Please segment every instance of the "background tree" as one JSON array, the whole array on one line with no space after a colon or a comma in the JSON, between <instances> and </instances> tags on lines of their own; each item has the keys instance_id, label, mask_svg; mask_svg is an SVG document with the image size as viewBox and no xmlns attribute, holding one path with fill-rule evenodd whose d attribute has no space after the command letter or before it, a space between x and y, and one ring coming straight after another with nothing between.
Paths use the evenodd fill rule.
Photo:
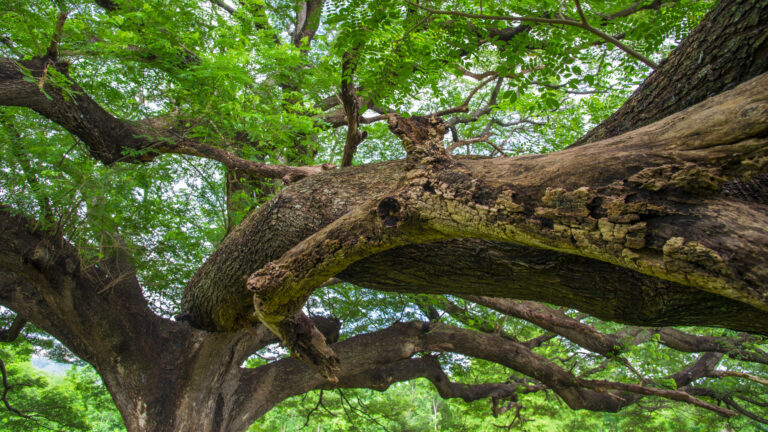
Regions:
<instances>
[{"instance_id":1,"label":"background tree","mask_svg":"<svg viewBox=\"0 0 768 432\"><path fill-rule=\"evenodd\" d=\"M543 394L578 409L612 413L632 406L634 421L653 421L675 401L689 404L717 429L716 415L739 427L766 423L765 376L768 323L765 206L766 136L768 5L765 1L539 2L329 2L164 2L159 1L9 3L3 10L0 85L3 130L0 297L10 323L5 337L15 340L28 320L36 326L27 337L48 333L99 372L129 430L244 430L284 399L314 390L304 422L357 410L382 429L410 427L407 416L382 416L364 405L356 388L383 390L399 382L425 377L443 399L486 400L503 426L527 426L553 412ZM656 69L615 115L567 150L538 156L512 156L563 149L616 109L649 70ZM430 426L464 423L432 398ZM32 416L18 400L5 405L17 417Z\"/></svg>"}]
</instances>

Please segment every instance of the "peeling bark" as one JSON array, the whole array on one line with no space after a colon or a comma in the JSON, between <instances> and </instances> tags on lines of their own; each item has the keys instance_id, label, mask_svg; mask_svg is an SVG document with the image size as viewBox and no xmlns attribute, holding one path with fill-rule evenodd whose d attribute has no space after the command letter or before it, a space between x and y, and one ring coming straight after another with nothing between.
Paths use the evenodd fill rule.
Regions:
<instances>
[{"instance_id":1,"label":"peeling bark","mask_svg":"<svg viewBox=\"0 0 768 432\"><path fill-rule=\"evenodd\" d=\"M604 261L608 272L614 265L646 276L635 276L641 285L656 287L656 291L637 293L643 301L660 304L650 320L629 316L623 320L643 324L659 319L673 325L688 322L686 307L696 309L694 304L677 304L674 311L664 308L664 302L689 295L674 290L681 285L721 296L722 321L709 323L765 333L764 316L768 308L762 252L768 244L764 206L727 198L719 193L719 186L731 177L755 175L766 170L766 109L768 76L761 76L735 89L654 124L613 139L557 153L506 159L455 160L436 150L438 133L412 123L399 123L392 129L401 136L410 157L403 163L387 163L359 170L349 169L309 179L283 191L272 205L259 210L239 228L244 234L256 226L264 226L283 205L299 202L318 210L305 218L298 217L282 228L282 234L299 240L278 262L261 254L247 255L254 260L237 268L241 271L264 268L251 277L251 286L258 291L275 293L258 307L276 316L267 320L278 321L299 309L312 289L359 261L397 247L456 239L480 239L489 251L498 241ZM230 329L250 320L243 281L229 286L221 281L236 279L205 264L186 291L184 306L196 325ZM600 316L616 316L623 299L617 297L613 303L592 305L590 312ZM571 294L561 293L557 302L567 306L584 306L583 294L571 289ZM216 295L230 300L227 304L211 304L204 279L216 277ZM246 235L224 243L211 259L241 247ZM605 285L589 288L593 296L602 297L615 290L610 279ZM467 294L455 285L434 288L435 292ZM353 280L376 279L374 275L359 274L344 273ZM749 314L753 320L735 325L736 314ZM270 283L253 281L258 277L271 279ZM329 182L338 186L332 192L326 188ZM361 267L380 272L381 266ZM202 312L213 308L219 311L212 314ZM450 262L450 251L441 254Z\"/></svg>"}]
</instances>

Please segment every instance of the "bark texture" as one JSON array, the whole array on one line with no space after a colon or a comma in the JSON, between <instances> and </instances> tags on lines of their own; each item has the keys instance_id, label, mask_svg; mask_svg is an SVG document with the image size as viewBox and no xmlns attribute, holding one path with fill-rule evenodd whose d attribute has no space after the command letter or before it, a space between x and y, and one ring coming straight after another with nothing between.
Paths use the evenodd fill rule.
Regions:
<instances>
[{"instance_id":1,"label":"bark texture","mask_svg":"<svg viewBox=\"0 0 768 432\"><path fill-rule=\"evenodd\" d=\"M240 262L237 272L263 268L280 294L273 301L287 306L274 314L284 317L297 310L312 290L328 278L344 271L344 277L360 282L396 280L400 268L426 268L404 264L396 254L429 242L464 239L481 240L488 257L503 256L512 247L543 249L539 270L578 262L603 261L600 274L578 286L579 278L546 291L566 306L585 308L599 317L624 317L624 321L637 324L704 323L766 333L764 314L768 309L762 253L768 244L765 206L729 198L720 193L722 183L732 178L757 174L765 171L768 76L761 76L733 90L654 124L613 139L552 154L505 159L449 160L420 150L413 144L426 141L430 131L416 127L402 131L405 148L419 158L314 176L282 192L270 205L252 214L202 268L185 292L184 307L194 325L228 330L253 320L242 274L231 274L218 260L241 252L255 227L275 226L285 238L300 239L294 246L286 241L268 251L274 257L287 252L279 262L260 252L241 255L251 263ZM423 281L417 290L465 294L464 277L442 286L446 278ZM462 262L461 249L436 252L444 264L430 261L432 272L456 275L449 267ZM272 218L299 202L313 210L279 225ZM526 298L511 278L492 287L494 295ZM696 289L710 293L720 323L700 301L709 297ZM639 313L624 314L639 302L650 307ZM416 290L395 282L393 289ZM360 261L357 271L343 270ZM287 283L289 279L302 284L303 289ZM637 292L634 296L618 295L627 291ZM593 302L608 297L610 302ZM387 256L395 262L382 262Z\"/></svg>"},{"instance_id":2,"label":"bark texture","mask_svg":"<svg viewBox=\"0 0 768 432\"><path fill-rule=\"evenodd\" d=\"M550 389L572 408L615 412L647 395L690 403L727 416L752 414L735 401L699 384L702 378L732 376L762 382L763 378L717 368L724 353L747 362L768 363L768 354L753 347L753 336L723 337L699 336L668 328L631 328L609 335L544 305L498 297L539 300L579 309L601 318L646 326L709 325L768 334L768 295L765 253L768 248L768 207L751 193L733 193L734 179L759 178L768 171L768 76L763 75L713 99L708 97L766 69L766 1L723 1L614 119L591 136L606 138L556 154L504 159L453 159L444 151L441 139L446 127L439 118L389 118L391 131L401 138L409 156L406 160L319 173L328 167L276 167L242 159L225 150L190 141L166 140L178 132L165 118L132 123L117 119L81 92L68 96L47 81L49 67L67 75L67 65L48 55L23 62L0 60L0 104L29 107L78 136L98 160L143 162L154 157L145 150L190 154L219 160L232 171L293 181L313 175L289 186L236 227L192 279L184 293L182 323L164 319L150 312L130 260L122 252L86 269L67 240L36 229L35 222L0 208L0 302L21 317L0 338L11 338L26 320L49 332L99 371L130 431L241 431L283 399L315 389L362 387L383 390L395 382L425 376L443 396L473 400L490 397L516 402L516 394ZM397 323L388 328L337 342L339 321L301 315L300 308L312 291L332 276L374 289L453 294L538 325L550 332L525 342L494 330L477 332L436 322ZM614 357L656 335L663 345L700 355L682 370L669 375L678 389L588 379L532 351L552 337L562 337L595 354ZM501 364L528 377L501 383L454 384L443 371L434 352L453 352ZM317 31L322 1L303 1L291 42L304 48ZM280 340L299 358L284 358L253 370L240 367L254 351ZM445 313L461 316L455 305L443 304ZM349 81L348 101L358 103ZM96 3L113 10L117 5L107 0ZM696 396L712 398L725 405L710 404Z\"/></svg>"},{"instance_id":3,"label":"bark texture","mask_svg":"<svg viewBox=\"0 0 768 432\"><path fill-rule=\"evenodd\" d=\"M663 62L639 87L620 109L572 145L577 146L617 136L659 120L736 86L740 83L768 71L768 33L764 27L768 19L768 2L764 0L749 0L740 2L721 1Z\"/></svg>"}]
</instances>

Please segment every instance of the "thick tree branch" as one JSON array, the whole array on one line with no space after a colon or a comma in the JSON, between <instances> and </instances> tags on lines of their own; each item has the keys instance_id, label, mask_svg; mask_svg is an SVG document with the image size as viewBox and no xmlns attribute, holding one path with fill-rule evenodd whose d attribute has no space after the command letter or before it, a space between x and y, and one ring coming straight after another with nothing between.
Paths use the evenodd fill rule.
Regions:
<instances>
[{"instance_id":1,"label":"thick tree branch","mask_svg":"<svg viewBox=\"0 0 768 432\"><path fill-rule=\"evenodd\" d=\"M505 314L528 321L546 330L560 335L582 347L605 356L614 356L622 351L620 339L614 335L607 335L596 330L593 326L582 323L565 315L562 311L555 310L536 302L476 296L462 296L467 300L498 311Z\"/></svg>"},{"instance_id":2,"label":"thick tree branch","mask_svg":"<svg viewBox=\"0 0 768 432\"><path fill-rule=\"evenodd\" d=\"M400 361L384 366L373 368L357 374L343 378L339 381L338 386L348 388L368 388L383 391L390 387L394 383L411 380L417 378L426 378L434 385L441 397L445 399L454 398L460 398L467 402L489 398L516 398L516 394L522 389L518 384L497 383L477 384L465 384L452 382L442 369L437 357L425 356Z\"/></svg>"},{"instance_id":3,"label":"thick tree branch","mask_svg":"<svg viewBox=\"0 0 768 432\"><path fill-rule=\"evenodd\" d=\"M297 14L297 20L295 29L291 36L292 42L296 47L303 47L303 49L307 49L319 27L322 13L323 0L308 0L299 2L300 9Z\"/></svg>"},{"instance_id":4,"label":"thick tree branch","mask_svg":"<svg viewBox=\"0 0 768 432\"><path fill-rule=\"evenodd\" d=\"M395 195L361 206L300 243L279 260L264 267L249 278L249 288L255 291L254 302L257 317L285 341L290 338L286 320L297 312L313 290L338 272L357 261L398 246L457 238L467 238L537 244L552 248L572 248L573 253L584 254L591 242L587 237L573 241L570 232L566 242L528 229L518 221L523 206L514 201L514 192L503 202L501 190L492 191L480 180L471 181L471 172L450 160L441 144L446 125L436 118L403 119L392 116L389 128L402 139L412 168ZM759 270L745 268L739 271L752 276L734 278L724 263L722 256L697 242L688 246L683 238L671 237L662 244L662 260L652 256L644 261L631 260L637 270L655 274L666 273L665 277L684 283L694 280L700 288L738 299L759 308L768 309L767 293L761 293ZM718 97L699 107L698 117L695 110L689 110L688 118L670 119L652 128L634 132L635 137L648 132L656 140L674 136L673 143L656 147L661 155L671 151L694 152L719 146L718 122L731 122L735 117L748 115L768 99L768 93L756 94L768 75L742 86L736 91ZM582 187L573 192L548 188L533 212L537 216L555 219L566 218L573 228L573 219L591 218L588 205L594 198L590 189ZM758 218L757 213L734 222L744 227L738 232L753 235L758 249L768 243L768 237L751 218ZM748 120L747 133L760 135L765 129L765 111ZM625 234L622 243L632 249L646 249L646 234L641 238ZM763 154L768 146L763 138L745 147L749 157ZM708 118L711 134L705 137L699 131L698 118ZM631 222L635 218L625 219L621 211L612 219L608 218L602 225ZM495 201L477 202L478 188L485 194L497 194ZM715 114L713 123L712 108L730 106L736 107L736 112ZM724 210L714 210L719 219L728 214L729 203L723 202ZM646 183L641 171L630 178L630 182ZM684 277L668 271L679 267L686 269ZM715 265L702 266L700 252ZM592 220L591 227L602 233L600 222ZM495 228L498 223L512 227L506 231ZM462 222L467 216L482 223ZM640 223L639 230L648 230L647 223ZM590 229L588 225L576 225L583 229ZM622 250L617 258L628 255ZM696 170L706 167L697 163Z\"/></svg>"},{"instance_id":5,"label":"thick tree branch","mask_svg":"<svg viewBox=\"0 0 768 432\"><path fill-rule=\"evenodd\" d=\"M764 1L732 0L719 2L681 44L673 50L661 66L649 76L623 105L607 119L572 145L576 146L620 135L636 128L650 124L719 93L730 89L768 70L768 56L762 55L768 47L768 40L764 36L768 28L768 4ZM744 61L734 62L722 56L723 51L728 53L735 40L739 40L740 51L738 57ZM689 84L685 86L669 86L667 83L685 79ZM743 16L754 17L744 21Z\"/></svg>"},{"instance_id":6,"label":"thick tree branch","mask_svg":"<svg viewBox=\"0 0 768 432\"><path fill-rule=\"evenodd\" d=\"M679 390L667 390L615 382L582 380L521 344L492 334L485 334L434 323L411 322L398 324L374 333L356 336L331 346L339 357L338 382L330 383L303 364L293 359L286 359L246 372L239 393L257 395L244 402L248 412L258 416L280 400L313 389L328 389L342 387L361 387L383 390L396 382L421 377L430 379L443 397L459 397L465 400L475 400L487 397L511 397L514 393L549 389L556 392L571 408L613 412L637 402L643 395L651 395L693 404L727 416L735 414L731 411L709 404ZM509 384L485 384L467 385L450 382L433 357L410 358L416 354L438 351L459 353L501 364L541 382L531 387L514 382ZM279 376L283 383L266 406L257 393L265 392L262 382ZM689 370L679 384L686 385L709 369ZM714 363L707 361L708 368Z\"/></svg>"},{"instance_id":7,"label":"thick tree branch","mask_svg":"<svg viewBox=\"0 0 768 432\"><path fill-rule=\"evenodd\" d=\"M342 60L340 100L342 101L347 125L347 131L346 140L342 156L341 167L350 166L358 146L365 138L365 133L359 131L360 101L356 94L353 78L356 69L357 57L359 50L359 45L354 49L344 53Z\"/></svg>"},{"instance_id":8,"label":"thick tree branch","mask_svg":"<svg viewBox=\"0 0 768 432\"><path fill-rule=\"evenodd\" d=\"M566 315L562 312L536 302L477 296L461 296L465 299L505 314L528 321L546 330L560 335L582 347L596 353L607 356L614 356L622 353L627 348L623 345L628 342L635 345L646 342L654 335L658 335L661 343L675 350L686 352L714 352L726 354L737 360L768 364L768 354L757 348L751 346L748 340L724 337L701 336L687 333L668 327L649 329L629 327L616 334L608 334L597 331L593 326L581 322Z\"/></svg>"},{"instance_id":9,"label":"thick tree branch","mask_svg":"<svg viewBox=\"0 0 768 432\"><path fill-rule=\"evenodd\" d=\"M0 342L11 342L15 340L20 334L26 325L27 321L22 316L17 314L9 328L7 329L0 330Z\"/></svg>"},{"instance_id":10,"label":"thick tree branch","mask_svg":"<svg viewBox=\"0 0 768 432\"><path fill-rule=\"evenodd\" d=\"M754 313L767 308L762 282L766 277L762 254L768 239L762 225L764 211L760 207L719 196L719 184L725 179L764 171L766 113L760 107L766 102L766 75L654 125L588 147L544 155L500 159L453 162L444 155L430 154L429 148L442 149L442 134L426 118L398 132L410 157L406 165L389 164L350 173L350 187L358 187L356 199L341 191L345 202L324 201L323 195L311 199L342 206L327 215L319 225L316 214L313 219L315 236L307 238L304 224L293 238L304 241L294 255L288 253L282 263L307 267L276 271L265 268L263 273L271 282L259 286L273 286L280 304L291 305L276 316L290 316L317 285L364 258L369 259L397 246L421 244L444 239L477 239L552 249L599 260L751 305ZM313 192L310 186L283 193L289 201ZM667 300L686 291L662 295L667 299L658 313L673 319ZM558 303L573 305L574 299L584 295L557 295ZM587 300L577 306L600 315L600 309ZM636 313L625 311L609 319L627 320ZM765 332L756 320L748 320L751 331ZM357 248L355 253L332 255L347 246ZM746 240L735 247L730 240L735 234ZM270 213L255 213L251 224ZM364 184L362 175L380 184ZM244 299L236 291L229 299ZM227 313L213 313L213 317L231 316ZM242 282L231 286L240 293ZM210 320L195 312L196 320ZM455 282L439 289L457 288ZM392 170L410 168L397 174ZM263 261L250 268L265 266Z\"/></svg>"},{"instance_id":11,"label":"thick tree branch","mask_svg":"<svg viewBox=\"0 0 768 432\"><path fill-rule=\"evenodd\" d=\"M62 75L67 76L66 64L54 63L46 57L20 62L0 58L0 105L18 106L30 108L57 123L82 140L94 158L108 165L119 161L135 163L148 162L162 153L187 154L212 159L220 162L232 170L262 177L282 179L291 182L330 169L331 165L297 167L265 164L240 158L222 149L188 139L181 134L165 119L154 119L136 123L116 118L101 107L75 84L60 83L64 89L50 84L46 74L49 68L56 68Z\"/></svg>"}]
</instances>

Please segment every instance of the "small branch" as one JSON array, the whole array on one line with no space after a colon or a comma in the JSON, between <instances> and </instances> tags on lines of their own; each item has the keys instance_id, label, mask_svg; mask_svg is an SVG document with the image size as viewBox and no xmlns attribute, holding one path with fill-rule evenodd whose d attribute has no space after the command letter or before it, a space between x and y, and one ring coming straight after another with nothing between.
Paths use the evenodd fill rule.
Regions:
<instances>
[{"instance_id":1,"label":"small branch","mask_svg":"<svg viewBox=\"0 0 768 432\"><path fill-rule=\"evenodd\" d=\"M20 417L27 419L33 419L32 415L27 415L10 405L9 401L7 399L7 395L9 388L7 378L7 374L4 362L0 358L0 371L2 374L2 378L3 390L2 397L0 398L7 409L15 414Z\"/></svg>"},{"instance_id":2,"label":"small branch","mask_svg":"<svg viewBox=\"0 0 768 432\"><path fill-rule=\"evenodd\" d=\"M0 342L12 342L18 337L25 326L27 322L22 316L17 314L13 321L11 325L8 329L0 330Z\"/></svg>"},{"instance_id":3,"label":"small branch","mask_svg":"<svg viewBox=\"0 0 768 432\"><path fill-rule=\"evenodd\" d=\"M51 42L46 52L48 57L54 60L57 60L59 55L58 50L58 46L61 41L63 27L65 23L68 16L68 12L62 11L58 16Z\"/></svg>"},{"instance_id":4,"label":"small branch","mask_svg":"<svg viewBox=\"0 0 768 432\"><path fill-rule=\"evenodd\" d=\"M579 0L574 0L577 10L577 12L581 20L584 24L588 26L589 24L587 19L583 11L581 4Z\"/></svg>"},{"instance_id":5,"label":"small branch","mask_svg":"<svg viewBox=\"0 0 768 432\"><path fill-rule=\"evenodd\" d=\"M528 348L531 349L537 348L546 342L553 339L558 336L555 333L548 332L528 340L520 342Z\"/></svg>"},{"instance_id":6,"label":"small branch","mask_svg":"<svg viewBox=\"0 0 768 432\"><path fill-rule=\"evenodd\" d=\"M463 117L453 117L448 121L448 125L452 127L458 124L470 123L475 121L482 116L491 112L492 108L496 105L499 93L505 77L498 77L498 78L487 103L474 111L467 116Z\"/></svg>"},{"instance_id":7,"label":"small branch","mask_svg":"<svg viewBox=\"0 0 768 432\"><path fill-rule=\"evenodd\" d=\"M592 389L596 391L604 391L608 389L620 390L645 395L661 397L668 399L684 402L707 409L725 417L732 417L737 415L736 412L713 405L695 397L690 394L683 391L661 389L632 384L599 380L587 380L579 379L578 383L584 387Z\"/></svg>"},{"instance_id":8,"label":"small branch","mask_svg":"<svg viewBox=\"0 0 768 432\"><path fill-rule=\"evenodd\" d=\"M499 74L494 71L488 71L481 73L476 73L472 72L457 64L453 66L460 71L465 76L467 76L479 81L491 76L495 76Z\"/></svg>"},{"instance_id":9,"label":"small branch","mask_svg":"<svg viewBox=\"0 0 768 432\"><path fill-rule=\"evenodd\" d=\"M464 100L461 105L451 108L439 111L432 114L429 116L437 116L439 117L459 112L467 112L469 104L476 93L496 78L497 75L495 73L478 84L468 95Z\"/></svg>"},{"instance_id":10,"label":"small branch","mask_svg":"<svg viewBox=\"0 0 768 432\"><path fill-rule=\"evenodd\" d=\"M763 385L768 385L768 379L763 378L758 376L747 373L735 371L719 371L717 370L708 376L719 378L726 377L735 377L747 379Z\"/></svg>"},{"instance_id":11,"label":"small branch","mask_svg":"<svg viewBox=\"0 0 768 432\"><path fill-rule=\"evenodd\" d=\"M658 10L662 6L666 4L673 3L677 2L679 0L671 0L663 1L659 0L655 0L649 4L645 5L643 1L637 1L632 5L624 9L614 13L610 15L602 16L601 17L603 21L610 21L614 20L618 18L623 18L634 14L640 11L645 10Z\"/></svg>"},{"instance_id":12,"label":"small branch","mask_svg":"<svg viewBox=\"0 0 768 432\"><path fill-rule=\"evenodd\" d=\"M465 145L477 142L486 142L490 143L489 138L494 134L489 133L485 135L458 141L455 142L450 145L447 150L449 153L453 151L457 148ZM492 144L493 147L500 151L494 144Z\"/></svg>"},{"instance_id":13,"label":"small branch","mask_svg":"<svg viewBox=\"0 0 768 432\"><path fill-rule=\"evenodd\" d=\"M25 56L19 52L14 46L12 41L9 37L5 36L1 36L3 37L0 37L0 43L1 43L7 47L11 53L19 59L21 59Z\"/></svg>"},{"instance_id":14,"label":"small branch","mask_svg":"<svg viewBox=\"0 0 768 432\"><path fill-rule=\"evenodd\" d=\"M210 0L213 4L219 7L225 11L230 15L235 15L236 11L231 7L221 0Z\"/></svg>"},{"instance_id":15,"label":"small branch","mask_svg":"<svg viewBox=\"0 0 768 432\"><path fill-rule=\"evenodd\" d=\"M687 387L680 389L694 395L709 397L723 403L732 408L739 413L751 419L764 424L768 424L768 419L761 417L739 405L728 393L724 394L719 391L704 387Z\"/></svg>"},{"instance_id":16,"label":"small branch","mask_svg":"<svg viewBox=\"0 0 768 432\"><path fill-rule=\"evenodd\" d=\"M184 141L179 143L162 143L152 149L162 153L192 155L218 161L231 170L241 172L260 177L280 179L287 184L292 183L306 177L335 168L334 164L325 164L313 166L296 166L265 164L260 162L243 159L223 149L194 141Z\"/></svg>"},{"instance_id":17,"label":"small branch","mask_svg":"<svg viewBox=\"0 0 768 432\"><path fill-rule=\"evenodd\" d=\"M623 44L615 38L587 24L572 19L564 18L553 18L512 16L487 15L483 14L474 14L456 11L451 11L439 10L419 5L408 0L406 0L406 3L430 13L444 15L457 16L472 19L479 19L501 21L526 22L540 23L554 25L565 25L580 28L592 33L609 42L629 55L654 69L658 68L657 64L636 51Z\"/></svg>"},{"instance_id":18,"label":"small branch","mask_svg":"<svg viewBox=\"0 0 768 432\"><path fill-rule=\"evenodd\" d=\"M341 163L341 167L350 166L358 146L368 135L364 132L359 132L360 102L356 94L353 78L356 68L357 59L356 58L359 51L360 44L352 50L344 53L342 61L341 86L340 97L342 101L347 123L347 135Z\"/></svg>"}]
</instances>

